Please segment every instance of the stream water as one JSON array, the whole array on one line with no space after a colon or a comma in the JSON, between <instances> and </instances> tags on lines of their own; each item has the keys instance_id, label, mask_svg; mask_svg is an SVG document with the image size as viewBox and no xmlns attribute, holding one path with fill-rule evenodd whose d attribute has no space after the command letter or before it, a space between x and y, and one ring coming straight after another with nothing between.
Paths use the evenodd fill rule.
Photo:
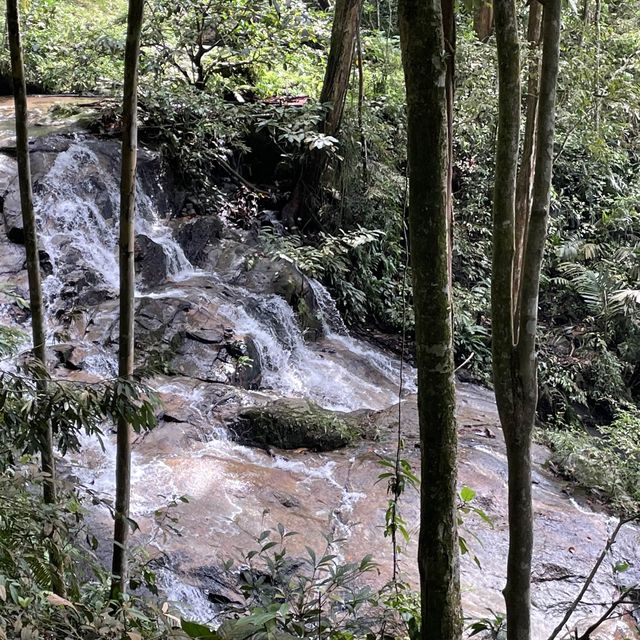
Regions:
<instances>
[{"instance_id":1,"label":"stream water","mask_svg":"<svg viewBox=\"0 0 640 640\"><path fill-rule=\"evenodd\" d=\"M337 550L346 561L354 561L373 551L381 571L370 579L375 586L384 583L391 574L391 551L382 531L388 496L384 483L377 482L380 457L392 455L401 399L406 458L418 469L419 459L414 371L404 364L402 391L398 388L401 364L394 357L350 336L328 292L319 282L309 281L325 333L319 340L308 341L292 308L283 298L237 280L246 256L254 250L247 234L219 241L231 257L214 268L195 268L186 257L167 219L162 180L153 182L140 179L137 190L137 231L163 250L166 275L157 285L137 285L138 320L155 330L159 317L168 316L157 341L170 341L170 325L196 318L200 332L195 351L184 352L193 365L188 371L156 376L152 383L167 408L158 428L134 440L132 472L132 514L142 529L133 539L163 560L159 575L162 591L187 616L205 622L215 621L216 610L207 595L214 590L219 563L252 546L255 534L278 523L305 534L292 538L291 552L295 554L308 545L320 549L326 533L343 539ZM81 381L114 376L116 371L117 269L118 145L78 134L73 139L48 137L44 148L33 153L35 192L41 243L51 267L45 280L51 344L60 340L60 333L84 355L80 366L68 374ZM482 569L462 559L465 612L472 616L486 615L488 607L501 612L507 539L504 447L491 392L460 384L458 416L461 442L460 482L473 487L495 527L471 522ZM560 614L559 602L570 600L599 552L612 523L608 517L565 495L566 485L542 468L546 453L539 448L535 476L535 507L537 517L534 604L534 638L544 638ZM308 398L331 411L366 411L379 433L379 440L324 454L301 451L265 451L237 445L229 436L227 421L242 407L290 397ZM210 335L218 332L251 339L261 372L258 388L242 388L209 376L218 343ZM113 495L115 448L110 434L102 447L96 440L84 438L81 454L69 458L64 471L81 484L108 497ZM414 558L419 501L416 492L403 497L403 515L413 535L401 564L409 582L418 579ZM155 527L154 513L176 495L190 498L174 509L182 535L164 538ZM25 285L20 251L4 238L0 242L2 279ZM619 577L607 568L590 593L590 602L609 602L619 587ZM637 533L627 527L615 552L638 570ZM111 521L106 510L90 520L105 541L109 540ZM631 629L625 621L617 621L601 638L613 638L617 629ZM595 605L580 611L586 621L602 609Z\"/></svg>"},{"instance_id":2,"label":"stream water","mask_svg":"<svg viewBox=\"0 0 640 640\"><path fill-rule=\"evenodd\" d=\"M159 213L153 196L138 182L136 230L161 246L166 258L167 278L161 287L138 289L137 299L196 301L202 308L212 308L236 334L250 336L256 346L262 372L261 390L238 393L235 403L248 404L281 397L305 397L331 410L383 409L398 401L400 365L394 358L350 336L328 292L318 281L311 281L325 334L319 342L307 342L292 308L280 296L252 291L232 283L235 267L226 273L196 269L190 264ZM285 454L273 456L233 443L218 416L210 410L211 398L204 385L174 377L157 383L157 391L171 402L186 402L195 412L192 437L187 447L152 445L154 433L133 447L131 515L140 522L147 545L154 545L152 515L173 496L187 496L201 509L203 501L211 512L207 524L192 522L186 509L180 520L189 547L193 538L200 539L196 547L207 547L207 540L227 536L234 523L253 518L261 505L253 500L249 507L238 497L248 491L247 474L257 476L277 487L276 477L287 476L289 485L328 486L337 503L333 509L317 510L318 532L327 524L336 535L349 536L350 528L347 516L364 493L350 490L336 475L337 462L331 456L311 455L296 461ZM93 285L117 292L118 282L116 219L119 199L117 175L109 171L103 156L96 153L97 141L80 137L59 153L38 179L35 200L41 244L52 266L44 282L52 338L58 328L55 318L71 271L80 270ZM80 456L72 457L70 473L92 490L111 497L114 487L115 444L111 435L102 442L85 438ZM162 550L168 559L159 576L166 595L188 615L210 623L216 613L201 589L187 582L173 568L171 554L184 555L184 541L180 539L163 543ZM111 377L116 370L116 353L103 344L94 346L84 362L83 373L90 377ZM413 371L405 364L406 392L415 391ZM189 558L190 564L205 561L206 551L200 549Z\"/></svg>"}]
</instances>

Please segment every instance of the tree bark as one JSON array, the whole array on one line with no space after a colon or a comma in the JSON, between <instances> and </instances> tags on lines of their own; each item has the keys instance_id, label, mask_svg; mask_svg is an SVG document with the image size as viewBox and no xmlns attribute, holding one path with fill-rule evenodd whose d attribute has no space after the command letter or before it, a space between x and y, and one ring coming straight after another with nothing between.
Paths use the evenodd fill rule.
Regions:
<instances>
[{"instance_id":1,"label":"tree bark","mask_svg":"<svg viewBox=\"0 0 640 640\"><path fill-rule=\"evenodd\" d=\"M144 0L129 0L125 62L123 113L122 156L120 199L119 265L120 269L120 301L118 375L123 380L131 380L134 364L134 304L135 274L134 255L136 170L137 162L137 91L140 42ZM126 420L119 419L117 426L116 490L111 592L110 597L116 601L126 592L127 570L127 547L129 526L131 447L130 442L130 426Z\"/></svg>"},{"instance_id":2,"label":"tree bark","mask_svg":"<svg viewBox=\"0 0 640 640\"><path fill-rule=\"evenodd\" d=\"M421 447L421 509L418 560L420 575L422 620L421 636L422 640L457 640L462 634L456 504L457 444L451 310L449 223L451 188L448 101L448 55L445 39L446 15L452 15L452 7L447 0L444 7L439 0L401 0L399 7L400 36L407 98L409 182L409 223L415 318L419 395L418 399Z\"/></svg>"},{"instance_id":3,"label":"tree bark","mask_svg":"<svg viewBox=\"0 0 640 640\"><path fill-rule=\"evenodd\" d=\"M446 85L445 89L446 97L448 150L447 185L447 215L449 250L448 256L452 256L453 248L453 229L454 221L452 185L453 175L453 134L454 96L456 33L455 16L455 0L441 0L442 18L446 65ZM452 290L453 278L450 258L449 260L449 285Z\"/></svg>"},{"instance_id":4,"label":"tree bark","mask_svg":"<svg viewBox=\"0 0 640 640\"><path fill-rule=\"evenodd\" d=\"M530 640L530 582L533 545L533 519L531 481L531 448L537 398L537 375L536 340L539 283L546 235L552 176L556 90L558 70L560 25L560 0L546 0L543 21L543 48L535 144L536 153L530 218L525 228L520 294L516 300L512 284L516 257L515 204L518 134L520 118L519 90L518 37L514 0L496 0L496 34L498 45L499 87L499 125L496 155L496 178L494 195L492 301L494 384L499 413L507 447L510 533L506 586L504 592L507 611L507 634L510 640Z\"/></svg>"},{"instance_id":5,"label":"tree bark","mask_svg":"<svg viewBox=\"0 0 640 640\"><path fill-rule=\"evenodd\" d=\"M601 0L595 0L594 21L596 46L593 82L593 101L594 127L597 133L599 133L600 127L600 116L601 98L600 93L601 89L600 66L601 44Z\"/></svg>"},{"instance_id":6,"label":"tree bark","mask_svg":"<svg viewBox=\"0 0 640 640\"><path fill-rule=\"evenodd\" d=\"M31 173L28 144L27 104L26 87L17 0L7 0L6 10L11 62L15 110L16 150L21 208L25 240L32 330L33 354L44 370L46 367L46 328L39 259L36 222L34 210ZM45 475L43 486L43 497L46 504L57 504L56 473L53 440L52 424L48 419L45 423L38 425L42 471ZM53 591L62 596L65 592L63 575L64 562L54 545L49 549ZM38 382L37 388L40 395L46 391L46 381L43 379Z\"/></svg>"},{"instance_id":7,"label":"tree bark","mask_svg":"<svg viewBox=\"0 0 640 640\"><path fill-rule=\"evenodd\" d=\"M513 320L512 280L514 253L515 196L520 126L520 55L515 0L496 0L494 4L498 61L499 101L493 215L492 313L493 370L495 390L501 421L513 415L513 391L510 385L512 353L514 341Z\"/></svg>"},{"instance_id":8,"label":"tree bark","mask_svg":"<svg viewBox=\"0 0 640 640\"><path fill-rule=\"evenodd\" d=\"M494 14L493 4L491 0L480 0L475 7L473 18L473 25L476 36L482 42L486 42L493 33Z\"/></svg>"},{"instance_id":9,"label":"tree bark","mask_svg":"<svg viewBox=\"0 0 640 640\"><path fill-rule=\"evenodd\" d=\"M540 80L535 170L532 197L532 207L524 259L522 290L520 298L520 332L519 347L522 351L521 357L534 362L540 275L544 254L551 194L551 185L554 155L556 95L559 66L559 56L561 24L561 0L545 0L543 23L543 50ZM537 392L537 382L534 387Z\"/></svg>"},{"instance_id":10,"label":"tree bark","mask_svg":"<svg viewBox=\"0 0 640 640\"><path fill-rule=\"evenodd\" d=\"M540 59L538 52L541 38L542 6L538 0L530 0L527 34L529 52L526 102L526 117L521 164L517 175L516 190L515 233L515 251L513 285L513 299L518 301L525 240L531 205L531 192L533 184L535 149L535 141L537 118ZM516 327L518 318L515 323Z\"/></svg>"},{"instance_id":11,"label":"tree bark","mask_svg":"<svg viewBox=\"0 0 640 640\"><path fill-rule=\"evenodd\" d=\"M340 130L349 83L361 13L364 0L336 0L329 53L322 89L319 98L320 103L331 105L320 126L320 132L328 136L336 137ZM301 171L290 200L283 210L283 218L288 226L304 228L313 225L314 217L321 204L321 185L323 176L327 168L329 158L325 150L311 150L302 164Z\"/></svg>"}]
</instances>

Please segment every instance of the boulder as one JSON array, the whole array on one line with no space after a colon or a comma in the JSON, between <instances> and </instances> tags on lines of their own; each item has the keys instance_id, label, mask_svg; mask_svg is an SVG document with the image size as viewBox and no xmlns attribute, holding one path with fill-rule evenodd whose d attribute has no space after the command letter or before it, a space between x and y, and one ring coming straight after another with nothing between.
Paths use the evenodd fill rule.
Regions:
<instances>
[{"instance_id":1,"label":"boulder","mask_svg":"<svg viewBox=\"0 0 640 640\"><path fill-rule=\"evenodd\" d=\"M257 349L250 337L238 334L226 326L227 321L217 313L217 304L208 301L201 289L195 289L192 294L198 302L168 295L164 297L144 296L139 299L136 311L136 336L137 348L142 356L165 371L207 382L230 384L246 388L254 388L259 385L261 377L261 364Z\"/></svg>"},{"instance_id":2,"label":"boulder","mask_svg":"<svg viewBox=\"0 0 640 640\"><path fill-rule=\"evenodd\" d=\"M83 371L87 366L87 360L101 353L95 346L88 343L68 343L58 343L50 347L56 367L61 367L73 371Z\"/></svg>"},{"instance_id":3,"label":"boulder","mask_svg":"<svg viewBox=\"0 0 640 640\"><path fill-rule=\"evenodd\" d=\"M329 451L353 444L362 434L360 428L343 414L324 409L312 402L301 399L280 399L264 406L254 407L241 410L231 428L236 440L242 444L267 448L272 446L283 449L293 449L304 448L313 451Z\"/></svg>"},{"instance_id":4,"label":"boulder","mask_svg":"<svg viewBox=\"0 0 640 640\"><path fill-rule=\"evenodd\" d=\"M187 376L206 382L234 384L247 389L258 388L261 378L261 370L259 357L252 339L248 336L234 336L230 339L222 339L218 342L205 342L195 337L191 331L181 331L174 334L170 348L168 366L169 370L182 376Z\"/></svg>"},{"instance_id":5,"label":"boulder","mask_svg":"<svg viewBox=\"0 0 640 640\"><path fill-rule=\"evenodd\" d=\"M285 299L295 312L299 323L304 332L307 339L314 340L320 339L323 334L323 326L319 306L314 293L307 279L297 267L297 266L288 260L259 256L250 263L250 268L239 276L236 282L252 291L263 293L273 293Z\"/></svg>"},{"instance_id":6,"label":"boulder","mask_svg":"<svg viewBox=\"0 0 640 640\"><path fill-rule=\"evenodd\" d=\"M4 154L0 154L0 205L2 212L2 218L5 234L10 241L19 244L24 243L24 232L22 222L17 176L17 163L15 159Z\"/></svg>"},{"instance_id":7,"label":"boulder","mask_svg":"<svg viewBox=\"0 0 640 640\"><path fill-rule=\"evenodd\" d=\"M151 287L161 283L167 278L167 258L162 246L144 234L138 234L135 239L135 253L134 257L136 273L146 286Z\"/></svg>"},{"instance_id":8,"label":"boulder","mask_svg":"<svg viewBox=\"0 0 640 640\"><path fill-rule=\"evenodd\" d=\"M223 227L221 221L216 216L206 216L187 219L181 218L174 226L176 240L183 250L188 260L194 265L200 267L204 267L207 261L207 249L216 241L221 240Z\"/></svg>"},{"instance_id":9,"label":"boulder","mask_svg":"<svg viewBox=\"0 0 640 640\"><path fill-rule=\"evenodd\" d=\"M9 282L14 286L19 286L23 276L26 283L26 272L24 271L25 263L25 255L24 248L16 245L10 242L5 238L1 236L0 241L0 277L5 282Z\"/></svg>"}]
</instances>

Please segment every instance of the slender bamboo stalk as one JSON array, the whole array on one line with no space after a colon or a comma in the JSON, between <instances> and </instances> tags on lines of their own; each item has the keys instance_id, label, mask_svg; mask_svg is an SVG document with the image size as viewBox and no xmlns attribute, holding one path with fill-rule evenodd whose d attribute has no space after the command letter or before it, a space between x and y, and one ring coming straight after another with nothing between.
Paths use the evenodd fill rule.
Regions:
<instances>
[{"instance_id":1,"label":"slender bamboo stalk","mask_svg":"<svg viewBox=\"0 0 640 640\"><path fill-rule=\"evenodd\" d=\"M42 368L46 368L46 328L39 259L36 222L34 210L31 173L28 144L27 105L26 87L20 30L18 5L16 0L7 0L6 7L15 109L16 149L20 198L27 262L27 267L32 328L33 353ZM46 504L57 504L56 473L51 420L46 420L42 425L36 425L39 430L38 437L40 443L41 467L44 474L43 495ZM52 574L52 587L58 595L64 594L63 561L56 547L52 545L49 551ZM39 396L46 392L46 381L42 378L37 386Z\"/></svg>"},{"instance_id":2,"label":"slender bamboo stalk","mask_svg":"<svg viewBox=\"0 0 640 640\"><path fill-rule=\"evenodd\" d=\"M127 38L125 56L125 69L123 113L122 155L119 250L120 280L120 323L118 371L119 379L128 380L132 378L134 363L134 301L135 279L134 251L135 231L135 199L137 156L137 89L139 52L144 0L129 0ZM127 569L127 550L129 527L131 451L130 438L130 426L126 420L120 419L117 425L116 490L111 595L114 600L126 593Z\"/></svg>"}]
</instances>

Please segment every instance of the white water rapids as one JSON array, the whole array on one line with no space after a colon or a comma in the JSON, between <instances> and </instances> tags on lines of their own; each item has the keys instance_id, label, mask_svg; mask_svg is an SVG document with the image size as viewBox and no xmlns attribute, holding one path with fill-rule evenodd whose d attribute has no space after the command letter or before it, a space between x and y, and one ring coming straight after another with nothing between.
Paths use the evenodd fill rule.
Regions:
<instances>
[{"instance_id":1,"label":"white water rapids","mask_svg":"<svg viewBox=\"0 0 640 640\"><path fill-rule=\"evenodd\" d=\"M164 181L151 179L153 155L141 149L137 229L154 243L142 242L142 267L149 267L146 250L166 261L153 285L139 280L136 304L139 339L170 342L177 334L170 329L176 317L177 331L195 331L196 337L178 344L170 375L159 375L151 381L166 407L158 428L134 440L132 514L142 528L132 539L159 561L158 576L162 593L187 617L206 622L216 621L211 598L230 593L219 583L221 561L236 556L236 549L254 549L256 534L279 523L302 534L290 539L290 558L304 556L304 544L321 552L325 533L344 539L336 551L350 563L373 551L381 573L366 577L374 589L390 578L393 559L383 527L388 500L386 482L379 482L379 457L395 455L399 362L349 335L326 289L310 280L325 332L321 340L307 341L290 306L247 276L257 248L250 235L227 230L222 240L214 240L203 269L194 269L173 236L174 229L186 250L184 220L169 220ZM78 381L112 377L116 374L117 322L117 278L118 145L114 141L46 135L32 143L32 166L43 248L51 270L46 282L52 364L58 359L58 374ZM458 384L459 483L473 488L495 527L465 520L473 550L483 562L481 570L466 556L461 561L465 615L477 619L502 610L508 539L505 449L493 396L487 389ZM573 488L543 467L549 452L536 446L533 489L536 518L532 638L545 640L592 567L615 523L579 496L568 497ZM242 407L291 396L311 398L324 407L341 410L388 407L372 414L363 411L379 438L320 455L302 450L269 452L240 446L231 440L226 426ZM628 525L602 565L588 595L588 603L573 618L583 626L599 618L606 604L619 596L621 584L639 584L638 531ZM25 295L24 249L16 232L15 159L8 153L0 155L0 191L3 195L4 236L0 236L0 267L3 281ZM95 440L85 438L81 454L61 462L61 474L109 498L113 495L115 451L112 435L107 431L104 451ZM207 358L217 358L228 343L248 343L251 338L251 360L260 362L262 375L238 388L233 363L222 364L223 382L209 375ZM417 584L416 531L420 508L418 492L406 491L400 509L413 535L401 560L403 579ZM406 458L416 471L420 463L417 407L413 396L401 404ZM190 501L174 510L182 536L171 535L164 539L154 526L153 514L174 496L188 495ZM112 523L109 514L90 508L89 523L102 542L99 554L108 563ZM612 620L597 638L637 637L632 618ZM17 304L4 304L0 310L2 321L27 331L28 320ZM413 373L407 366L405 392L413 391ZM631 568L622 575L611 568L625 560Z\"/></svg>"},{"instance_id":2,"label":"white water rapids","mask_svg":"<svg viewBox=\"0 0 640 640\"><path fill-rule=\"evenodd\" d=\"M156 208L153 196L138 183L136 230L161 246L167 259L169 286L137 292L138 298L189 298L193 291L184 285L191 278L218 285L224 282L227 298L215 301L216 287L208 295L205 288L198 289L200 297L213 296L204 302L219 304L218 311L238 333L251 336L258 351L262 373L261 391L241 394L244 404L252 404L255 398L306 397L331 410L379 409L397 402L400 365L396 360L350 336L328 292L319 282L310 281L322 316L325 337L317 343L307 343L292 308L279 295L254 293L232 283L228 275L197 270L189 262ZM158 385L157 391L180 399L198 412L198 442L181 452L174 447L133 446L131 517L145 521L172 496L188 495L193 502L206 501L212 490L216 492L215 504L221 515L212 514L209 524L185 532L186 538L227 535L230 522L242 518L245 505L240 496L252 490L241 474L233 470L247 468L259 474L285 474L301 487L324 483L339 492L338 508L326 514L336 535L349 536L348 515L363 495L334 477L335 461L320 455L300 461L280 456L270 457L261 452L232 443L220 421L212 417L205 385L189 385L178 379L169 379ZM96 142L79 139L58 154L37 185L36 208L40 223L41 242L53 268L44 285L51 319L71 268L80 268L91 275L92 281L117 293L118 285L117 241L118 177L106 168L95 150ZM83 484L108 497L114 494L115 445L111 435L106 437L104 450L96 440L84 439L82 452L72 460L72 473ZM165 594L187 615L205 622L214 620L215 612L202 591L181 579L170 564L159 573ZM85 374L110 378L116 371L116 348L97 344L97 350L85 360ZM412 371L404 372L410 391L414 391ZM56 323L51 322L52 341Z\"/></svg>"}]
</instances>

